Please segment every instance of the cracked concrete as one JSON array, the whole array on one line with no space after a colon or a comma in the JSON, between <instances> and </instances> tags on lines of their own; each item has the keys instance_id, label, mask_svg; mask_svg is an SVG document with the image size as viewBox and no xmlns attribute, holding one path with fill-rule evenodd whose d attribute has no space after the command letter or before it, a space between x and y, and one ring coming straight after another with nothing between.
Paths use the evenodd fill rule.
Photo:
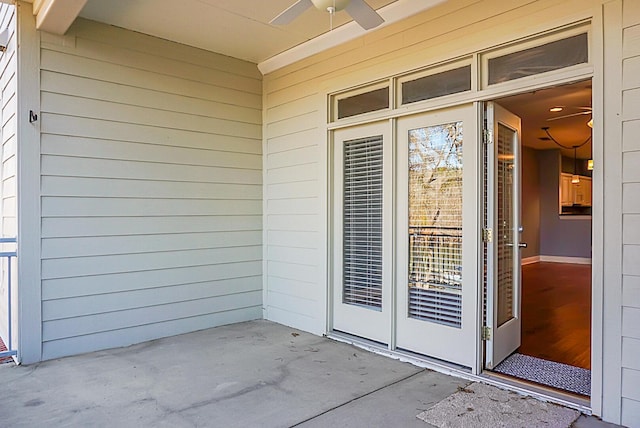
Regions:
<instances>
[{"instance_id":1,"label":"cracked concrete","mask_svg":"<svg viewBox=\"0 0 640 428\"><path fill-rule=\"evenodd\" d=\"M0 377L5 399L0 400L0 420L3 426L28 427L90 426L153 427L267 427L374 426L430 427L415 416L468 385L466 381L426 370L367 352L357 348L265 321L257 321L227 326L159 340L129 347L55 360L25 367L0 365Z\"/></svg>"}]
</instances>

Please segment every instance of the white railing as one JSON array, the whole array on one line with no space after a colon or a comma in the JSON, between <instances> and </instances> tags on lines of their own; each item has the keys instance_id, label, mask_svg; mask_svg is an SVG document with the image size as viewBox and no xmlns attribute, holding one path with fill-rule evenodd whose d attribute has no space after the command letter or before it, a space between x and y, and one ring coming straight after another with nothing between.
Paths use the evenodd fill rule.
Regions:
<instances>
[{"instance_id":1,"label":"white railing","mask_svg":"<svg viewBox=\"0 0 640 428\"><path fill-rule=\"evenodd\" d=\"M17 351L11 348L13 344L12 337L12 293L12 262L13 258L17 257L17 249L12 251L0 251L0 259L7 259L7 278L6 282L7 286L7 341L5 344L8 350L0 352L0 358L10 357L17 355ZM17 239L15 238L0 238L0 244L17 244Z\"/></svg>"}]
</instances>

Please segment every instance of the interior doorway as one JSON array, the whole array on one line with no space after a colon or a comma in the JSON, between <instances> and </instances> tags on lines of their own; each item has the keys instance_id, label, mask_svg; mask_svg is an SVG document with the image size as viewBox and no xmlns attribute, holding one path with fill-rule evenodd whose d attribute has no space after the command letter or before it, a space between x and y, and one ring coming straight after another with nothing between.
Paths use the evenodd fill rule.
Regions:
<instances>
[{"instance_id":1,"label":"interior doorway","mask_svg":"<svg viewBox=\"0 0 640 428\"><path fill-rule=\"evenodd\" d=\"M486 225L490 226L493 242L485 244L486 276L485 325L490 326L485 353L485 367L494 372L583 396L590 395L591 343L591 211L592 201L591 172L592 168L591 135L591 80L501 98L487 104L488 128L493 130L493 145L487 149Z\"/></svg>"}]
</instances>

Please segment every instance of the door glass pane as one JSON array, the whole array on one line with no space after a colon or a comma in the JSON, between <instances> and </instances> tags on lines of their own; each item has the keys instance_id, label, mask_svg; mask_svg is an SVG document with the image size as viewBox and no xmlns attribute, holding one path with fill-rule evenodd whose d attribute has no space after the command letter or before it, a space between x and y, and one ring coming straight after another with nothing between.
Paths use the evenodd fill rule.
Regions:
<instances>
[{"instance_id":1,"label":"door glass pane","mask_svg":"<svg viewBox=\"0 0 640 428\"><path fill-rule=\"evenodd\" d=\"M362 306L376 310L382 310L382 231L383 221L382 216L383 194L383 136L372 137L344 142L343 229L343 303Z\"/></svg>"},{"instance_id":2,"label":"door glass pane","mask_svg":"<svg viewBox=\"0 0 640 428\"><path fill-rule=\"evenodd\" d=\"M461 328L462 295L462 154L463 132L462 121L410 130L408 135L409 153L409 281L408 288L409 300L408 317L439 323L454 327Z\"/></svg>"},{"instance_id":3,"label":"door glass pane","mask_svg":"<svg viewBox=\"0 0 640 428\"><path fill-rule=\"evenodd\" d=\"M514 249L513 245L514 239L513 233L514 227L514 153L515 131L502 124L498 124L497 149L497 226L498 237L497 248L498 254L497 265L497 282L498 286L497 307L497 315L498 327L514 317Z\"/></svg>"}]
</instances>

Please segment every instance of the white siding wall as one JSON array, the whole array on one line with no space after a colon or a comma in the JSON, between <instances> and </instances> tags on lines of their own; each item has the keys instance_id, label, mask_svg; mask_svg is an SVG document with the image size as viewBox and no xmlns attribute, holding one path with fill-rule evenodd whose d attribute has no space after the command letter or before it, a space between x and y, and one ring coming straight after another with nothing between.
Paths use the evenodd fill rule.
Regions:
<instances>
[{"instance_id":1,"label":"white siding wall","mask_svg":"<svg viewBox=\"0 0 640 428\"><path fill-rule=\"evenodd\" d=\"M264 83L265 117L265 318L314 332L326 332L327 285L329 276L326 264L327 204L327 174L326 95L330 92L375 80L502 43L599 12L604 1L496 1L451 0L425 12L266 75ZM640 159L640 3L635 0L625 0L624 124L624 309L618 306L601 315L608 320L623 318L623 332L619 328L607 332L622 341L622 368L619 357L613 365L604 367L604 377L621 380L616 389L605 387L607 412L615 419L622 414L627 425L639 424L640 411L640 252L640 178L638 174ZM615 284L604 282L604 301L611 301L620 290ZM619 148L609 152L605 141L605 156L620 156ZM610 175L609 186L621 186L614 173ZM605 229L605 241L610 242L606 234L616 230L614 224ZM620 226L621 213L618 209L613 222ZM600 407L600 396L594 402Z\"/></svg>"},{"instance_id":2,"label":"white siding wall","mask_svg":"<svg viewBox=\"0 0 640 428\"><path fill-rule=\"evenodd\" d=\"M640 167L640 2L632 0L625 0L623 8L623 80L622 84L623 94L622 114L623 138L623 185L623 234L622 331L622 424L631 427L640 427Z\"/></svg>"},{"instance_id":3,"label":"white siding wall","mask_svg":"<svg viewBox=\"0 0 640 428\"><path fill-rule=\"evenodd\" d=\"M262 317L262 84L257 65L85 20L78 20L64 37L41 34L41 128L42 278L43 359L137 342Z\"/></svg>"},{"instance_id":4,"label":"white siding wall","mask_svg":"<svg viewBox=\"0 0 640 428\"><path fill-rule=\"evenodd\" d=\"M327 221L326 214L327 187L326 106L326 93L373 81L452 58L543 30L546 22L556 21L561 16L575 16L582 11L593 11L598 2L538 0L497 1L451 0L432 9L286 67L265 76L265 158L265 315L268 319L315 332L326 332L327 279L326 252Z\"/></svg>"},{"instance_id":5,"label":"white siding wall","mask_svg":"<svg viewBox=\"0 0 640 428\"><path fill-rule=\"evenodd\" d=\"M17 56L16 51L16 6L3 4L0 7L0 29L8 28L9 36L6 52L0 53L0 123L1 127L0 148L0 237L16 237L17 232L16 215L16 196L17 192L16 181L16 119L17 101L16 90L17 86L16 77ZM8 306L7 293L8 289L7 274L7 259L0 259L0 335L5 343L9 348L8 337L8 323L7 312ZM17 295L17 276L15 259L13 259L13 275L12 300L16 303ZM14 345L17 340L17 317L16 304L12 304L14 322L12 329ZM0 245L6 251L11 251L15 249L15 245Z\"/></svg>"}]
</instances>

